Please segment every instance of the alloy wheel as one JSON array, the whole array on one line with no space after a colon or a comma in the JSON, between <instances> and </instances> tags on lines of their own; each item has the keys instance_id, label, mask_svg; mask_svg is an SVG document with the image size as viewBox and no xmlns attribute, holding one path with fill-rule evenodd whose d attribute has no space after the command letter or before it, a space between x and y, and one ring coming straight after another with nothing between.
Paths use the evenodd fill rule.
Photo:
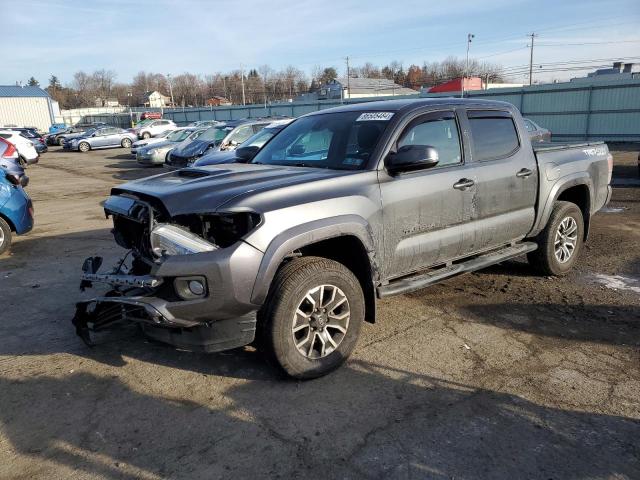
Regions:
<instances>
[{"instance_id":1,"label":"alloy wheel","mask_svg":"<svg viewBox=\"0 0 640 480\"><path fill-rule=\"evenodd\" d=\"M333 285L325 284L309 289L300 302L293 316L291 331L296 348L300 354L309 359L319 359L327 356L337 349L345 337L349 326L350 314L349 300L341 289Z\"/></svg>"},{"instance_id":2,"label":"alloy wheel","mask_svg":"<svg viewBox=\"0 0 640 480\"><path fill-rule=\"evenodd\" d=\"M568 216L561 221L556 232L554 240L554 250L556 258L560 263L566 263L572 256L575 250L577 243L578 227L577 223L573 217Z\"/></svg>"}]
</instances>

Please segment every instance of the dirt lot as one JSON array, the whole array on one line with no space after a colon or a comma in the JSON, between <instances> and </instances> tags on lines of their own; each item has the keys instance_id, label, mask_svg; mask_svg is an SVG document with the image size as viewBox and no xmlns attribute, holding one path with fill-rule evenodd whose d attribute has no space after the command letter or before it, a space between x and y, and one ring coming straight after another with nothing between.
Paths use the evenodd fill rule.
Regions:
<instances>
[{"instance_id":1,"label":"dirt lot","mask_svg":"<svg viewBox=\"0 0 640 480\"><path fill-rule=\"evenodd\" d=\"M159 171L138 168L121 149L78 154L64 153L54 147L29 171L37 225L30 235L16 239L12 254L0 258L0 287L3 309L0 332L0 478L343 478L640 479L640 184L635 179L637 150L621 147L615 154L617 184L609 210L594 217L591 239L576 271L564 279L533 277L524 261L512 261L475 274L459 277L426 291L379 302L378 324L366 325L354 356L346 366L324 379L301 383L283 379L250 347L216 355L189 354L147 341L134 329L126 329L96 348L87 349L75 335L70 322L79 293L78 276L82 260L92 254L107 255L106 265L124 252L114 245L99 204L113 185Z\"/></svg>"}]
</instances>

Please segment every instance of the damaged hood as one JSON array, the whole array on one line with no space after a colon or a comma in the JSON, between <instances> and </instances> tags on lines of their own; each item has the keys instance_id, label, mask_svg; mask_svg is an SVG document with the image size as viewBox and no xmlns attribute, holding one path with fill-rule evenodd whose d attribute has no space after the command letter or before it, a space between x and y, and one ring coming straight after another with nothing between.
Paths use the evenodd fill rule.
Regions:
<instances>
[{"instance_id":1,"label":"damaged hood","mask_svg":"<svg viewBox=\"0 0 640 480\"><path fill-rule=\"evenodd\" d=\"M196 139L185 145L182 145L175 150L174 153L179 156L187 158L204 155L203 154L216 143L213 141L203 141Z\"/></svg>"},{"instance_id":2,"label":"damaged hood","mask_svg":"<svg viewBox=\"0 0 640 480\"><path fill-rule=\"evenodd\" d=\"M248 164L229 164L183 169L127 183L113 189L112 196L128 192L156 198L161 201L170 216L185 214L213 212L220 208L231 200L243 196L249 196L257 192L271 190L353 174L354 171Z\"/></svg>"}]
</instances>

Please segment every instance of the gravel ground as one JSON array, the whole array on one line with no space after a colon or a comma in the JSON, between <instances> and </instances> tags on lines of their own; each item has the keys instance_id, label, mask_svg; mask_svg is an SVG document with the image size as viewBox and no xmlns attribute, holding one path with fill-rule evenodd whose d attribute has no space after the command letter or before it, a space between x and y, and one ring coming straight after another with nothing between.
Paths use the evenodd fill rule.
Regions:
<instances>
[{"instance_id":1,"label":"gravel ground","mask_svg":"<svg viewBox=\"0 0 640 480\"><path fill-rule=\"evenodd\" d=\"M0 256L0 288L4 308L0 319L0 478L123 478L315 478L554 479L640 479L640 183L637 179L637 148L615 145L615 190L608 210L593 219L591 238L575 271L563 279L532 276L525 262L517 260L454 279L424 291L379 302L378 323L365 326L354 356L342 369L326 377L303 383L282 379L251 347L213 355L185 353L144 339L133 327L118 331L90 350L75 335L70 322L78 298L78 277L82 259L93 254L106 255L106 265L124 252L114 244L99 204L114 184L162 171L138 168L122 148L85 154L60 152L55 146L29 171L37 225L31 234L16 239L11 255Z\"/></svg>"}]
</instances>

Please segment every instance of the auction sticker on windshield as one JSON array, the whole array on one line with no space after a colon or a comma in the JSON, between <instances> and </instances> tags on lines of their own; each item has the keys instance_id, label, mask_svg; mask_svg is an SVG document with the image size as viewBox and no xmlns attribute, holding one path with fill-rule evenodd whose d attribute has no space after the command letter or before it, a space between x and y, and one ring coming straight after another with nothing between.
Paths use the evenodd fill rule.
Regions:
<instances>
[{"instance_id":1,"label":"auction sticker on windshield","mask_svg":"<svg viewBox=\"0 0 640 480\"><path fill-rule=\"evenodd\" d=\"M360 114L356 121L387 121L391 119L394 113L392 112L368 112Z\"/></svg>"}]
</instances>

